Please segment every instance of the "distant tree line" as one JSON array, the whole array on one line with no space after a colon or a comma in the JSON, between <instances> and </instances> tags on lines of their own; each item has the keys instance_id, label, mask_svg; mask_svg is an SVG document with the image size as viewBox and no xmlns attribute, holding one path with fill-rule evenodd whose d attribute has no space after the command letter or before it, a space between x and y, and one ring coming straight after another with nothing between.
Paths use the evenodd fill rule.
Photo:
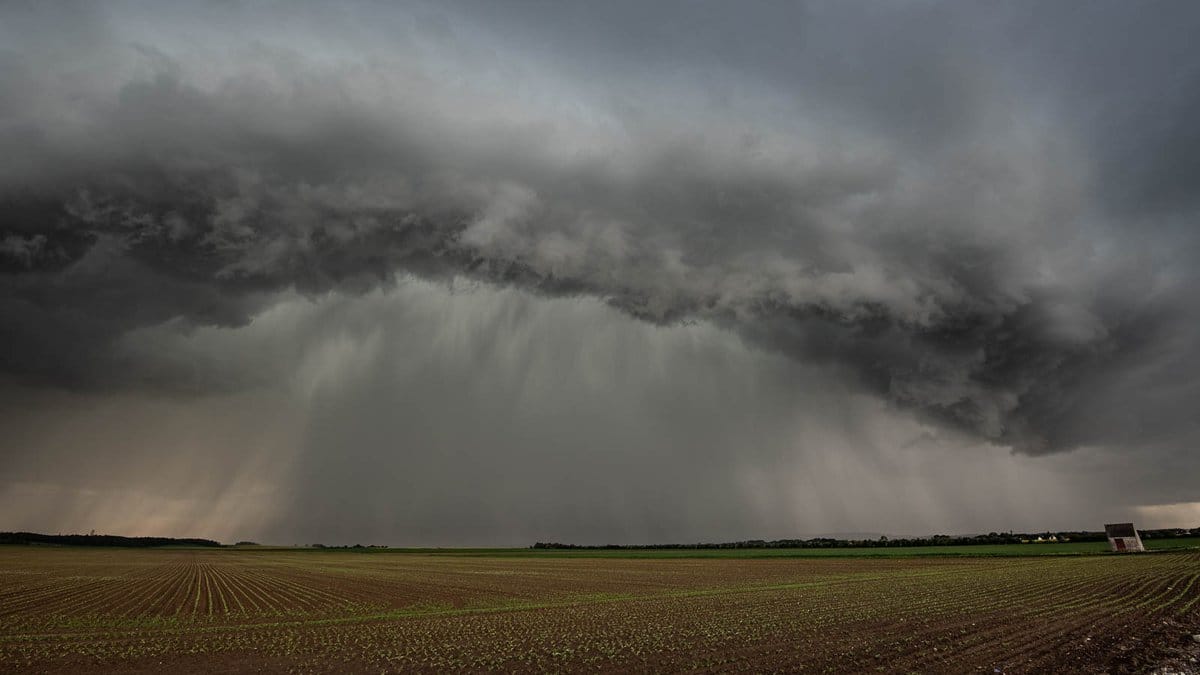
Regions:
<instances>
[{"instance_id":1,"label":"distant tree line","mask_svg":"<svg viewBox=\"0 0 1200 675\"><path fill-rule=\"evenodd\" d=\"M358 544L352 545L332 546L316 543L318 544L310 544L311 548L332 550L359 549L385 549L389 547L384 545L365 545Z\"/></svg>"},{"instance_id":2,"label":"distant tree line","mask_svg":"<svg viewBox=\"0 0 1200 675\"><path fill-rule=\"evenodd\" d=\"M826 538L766 540L751 540L714 543L631 545L581 545L552 542L536 542L532 549L582 549L591 550L614 549L642 550L663 549L752 549L797 548L821 549L840 548L986 545L991 544L1014 544L1051 541L1106 541L1106 534L1102 531L1062 531L1035 533L991 532L987 534L964 536L953 536L940 534L927 537L881 537L877 539L842 539ZM1200 527L1190 529L1180 528L1145 530L1137 530L1143 539L1159 539L1188 536L1200 536Z\"/></svg>"},{"instance_id":3,"label":"distant tree line","mask_svg":"<svg viewBox=\"0 0 1200 675\"><path fill-rule=\"evenodd\" d=\"M25 532L0 532L0 544L41 544L77 546L119 547L142 548L178 546L221 547L220 543L209 539L193 538L143 537L128 537L113 535L79 534L53 535Z\"/></svg>"}]
</instances>

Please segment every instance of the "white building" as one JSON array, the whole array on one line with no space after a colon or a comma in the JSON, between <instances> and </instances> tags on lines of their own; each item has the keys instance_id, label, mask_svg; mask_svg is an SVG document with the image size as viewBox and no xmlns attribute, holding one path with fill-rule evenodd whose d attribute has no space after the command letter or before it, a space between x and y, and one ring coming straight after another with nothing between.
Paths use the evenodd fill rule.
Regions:
<instances>
[{"instance_id":1,"label":"white building","mask_svg":"<svg viewBox=\"0 0 1200 675\"><path fill-rule=\"evenodd\" d=\"M1132 523L1118 523L1116 524L1106 524L1105 529L1112 552L1141 552L1145 550L1139 535Z\"/></svg>"}]
</instances>

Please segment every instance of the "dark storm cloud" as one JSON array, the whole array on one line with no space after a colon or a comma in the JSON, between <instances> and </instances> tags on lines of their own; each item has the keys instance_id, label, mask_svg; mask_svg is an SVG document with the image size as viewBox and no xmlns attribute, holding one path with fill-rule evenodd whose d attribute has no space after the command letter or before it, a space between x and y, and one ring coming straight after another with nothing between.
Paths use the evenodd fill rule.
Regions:
<instances>
[{"instance_id":1,"label":"dark storm cloud","mask_svg":"<svg viewBox=\"0 0 1200 675\"><path fill-rule=\"evenodd\" d=\"M1196 435L1186 401L1195 401L1197 210L1195 49L1186 42L1200 12L1187 2L1140 7L934 4L684 5L602 3L565 8L541 3L395 7L363 4L346 11L267 5L141 8L113 3L89 14L7 5L0 56L0 151L10 159L0 170L0 369L29 381L76 387L240 388L255 372L217 379L155 366L152 356L114 347L130 331L167 322L236 326L275 303L280 292L363 291L405 274L440 280L466 277L547 295L592 295L639 319L658 323L706 320L801 362L835 364L865 391L947 426L1033 454L1087 444L1170 443Z\"/></svg>"}]
</instances>

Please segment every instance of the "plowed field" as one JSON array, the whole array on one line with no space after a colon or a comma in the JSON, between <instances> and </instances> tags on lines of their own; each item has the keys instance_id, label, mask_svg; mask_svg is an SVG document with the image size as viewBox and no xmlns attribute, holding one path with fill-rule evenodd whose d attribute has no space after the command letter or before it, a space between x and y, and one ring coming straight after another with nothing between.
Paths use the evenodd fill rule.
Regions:
<instances>
[{"instance_id":1,"label":"plowed field","mask_svg":"<svg viewBox=\"0 0 1200 675\"><path fill-rule=\"evenodd\" d=\"M370 672L423 670L598 671L1003 672L1137 672L1177 658L1200 630L1200 554L1194 552L1027 558L773 559L665 559L461 557L396 553L205 550L130 550L0 547L0 672L152 671L199 672L252 670Z\"/></svg>"}]
</instances>

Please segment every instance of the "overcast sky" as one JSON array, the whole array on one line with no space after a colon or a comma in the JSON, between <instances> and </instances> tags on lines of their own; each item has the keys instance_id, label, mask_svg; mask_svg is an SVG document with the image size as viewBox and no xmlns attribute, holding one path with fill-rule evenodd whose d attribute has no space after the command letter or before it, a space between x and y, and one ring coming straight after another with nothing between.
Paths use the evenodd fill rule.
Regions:
<instances>
[{"instance_id":1,"label":"overcast sky","mask_svg":"<svg viewBox=\"0 0 1200 675\"><path fill-rule=\"evenodd\" d=\"M0 4L0 402L0 529L213 537L222 540L430 545L711 541L855 532L913 534L1088 528L1128 518L1146 526L1200 526L1200 6L1193 2L904 2L707 2L9 3Z\"/></svg>"}]
</instances>

